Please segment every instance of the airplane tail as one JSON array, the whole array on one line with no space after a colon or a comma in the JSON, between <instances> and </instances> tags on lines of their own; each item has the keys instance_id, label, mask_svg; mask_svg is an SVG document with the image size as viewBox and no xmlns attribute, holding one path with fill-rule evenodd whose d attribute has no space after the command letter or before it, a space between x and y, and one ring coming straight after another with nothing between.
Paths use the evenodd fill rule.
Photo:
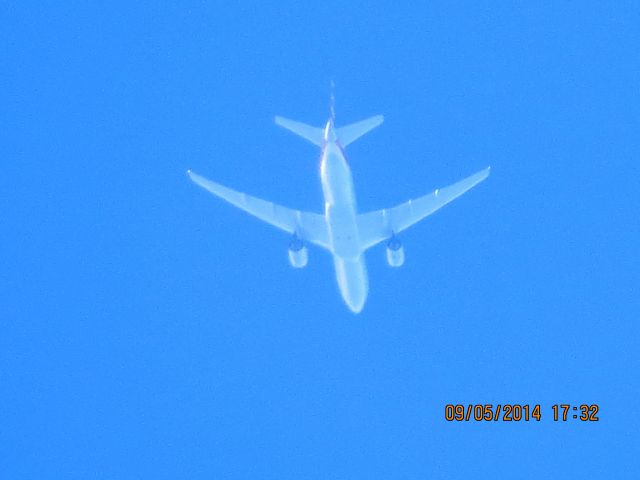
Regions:
<instances>
[{"instance_id":1,"label":"airplane tail","mask_svg":"<svg viewBox=\"0 0 640 480\"><path fill-rule=\"evenodd\" d=\"M350 144L366 133L378 126L383 122L384 118L382 115L377 115L367 119L342 127L336 129L337 140L343 148ZM304 138L319 147L323 147L325 142L324 135L324 129L317 127L313 127L303 123L284 118L276 115L275 120L276 124Z\"/></svg>"},{"instance_id":2,"label":"airplane tail","mask_svg":"<svg viewBox=\"0 0 640 480\"><path fill-rule=\"evenodd\" d=\"M296 134L297 135L306 139L312 143L320 147L324 147L324 132L322 128L313 127L306 124L288 119L280 116L275 116L275 122L276 124Z\"/></svg>"},{"instance_id":3,"label":"airplane tail","mask_svg":"<svg viewBox=\"0 0 640 480\"><path fill-rule=\"evenodd\" d=\"M356 140L382 123L384 119L383 115L377 115L372 117L337 129L337 137L339 142L343 148Z\"/></svg>"}]
</instances>

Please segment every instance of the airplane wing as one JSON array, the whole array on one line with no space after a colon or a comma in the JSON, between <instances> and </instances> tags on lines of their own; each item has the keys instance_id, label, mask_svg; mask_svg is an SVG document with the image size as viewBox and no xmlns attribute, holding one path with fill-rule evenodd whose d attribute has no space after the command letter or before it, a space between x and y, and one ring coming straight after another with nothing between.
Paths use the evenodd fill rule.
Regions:
<instances>
[{"instance_id":1,"label":"airplane wing","mask_svg":"<svg viewBox=\"0 0 640 480\"><path fill-rule=\"evenodd\" d=\"M291 234L295 234L300 238L323 248L330 250L328 230L324 217L319 214L290 209L231 189L196 174L189 170L188 175L192 181L216 196L239 208L263 221Z\"/></svg>"},{"instance_id":2,"label":"airplane wing","mask_svg":"<svg viewBox=\"0 0 640 480\"><path fill-rule=\"evenodd\" d=\"M365 250L392 236L410 227L461 195L488 177L491 167L487 168L452 185L441 189L437 189L431 193L389 209L384 209L358 215L357 219L362 248Z\"/></svg>"}]
</instances>

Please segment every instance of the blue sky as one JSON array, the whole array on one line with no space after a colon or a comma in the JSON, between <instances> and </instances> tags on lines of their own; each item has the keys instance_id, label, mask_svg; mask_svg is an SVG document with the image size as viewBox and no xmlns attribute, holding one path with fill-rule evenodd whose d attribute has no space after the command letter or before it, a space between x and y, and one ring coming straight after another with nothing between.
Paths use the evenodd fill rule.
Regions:
<instances>
[{"instance_id":1,"label":"blue sky","mask_svg":"<svg viewBox=\"0 0 640 480\"><path fill-rule=\"evenodd\" d=\"M0 275L0 470L5 478L435 479L500 478L638 478L638 244L640 9L635 2L433 2L420 6L362 2L277 3L155 2L64 3L6 2L0 6L2 85ZM320 126L327 119L330 79L335 80L337 124L345 124L382 112L386 123L347 149L361 210L387 207L446 185L491 164L493 173L487 181L402 236L408 262L397 271L386 267L383 246L367 252L371 291L363 314L355 317L342 305L327 252L311 249L309 268L294 272L287 263L288 237L209 196L186 179L187 168L235 188L299 209L322 211L317 150L272 124L276 113ZM447 423L443 416L447 403L542 404L540 423ZM551 404L599 404L599 423L553 422Z\"/></svg>"}]
</instances>

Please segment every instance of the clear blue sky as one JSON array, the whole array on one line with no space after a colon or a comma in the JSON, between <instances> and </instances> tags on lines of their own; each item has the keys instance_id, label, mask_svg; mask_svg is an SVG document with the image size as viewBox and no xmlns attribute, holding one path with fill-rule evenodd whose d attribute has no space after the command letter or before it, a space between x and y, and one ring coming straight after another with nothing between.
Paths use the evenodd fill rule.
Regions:
<instances>
[{"instance_id":1,"label":"clear blue sky","mask_svg":"<svg viewBox=\"0 0 640 480\"><path fill-rule=\"evenodd\" d=\"M636 2L426 2L420 7L373 2L197 2L3 2L0 8L1 49L0 302L0 477L10 479L307 479L639 478L639 256L640 8ZM273 125L276 113L318 125L327 120L330 79L335 79L338 125L383 112L387 121L347 150L361 210L386 207L446 185L491 164L489 180L402 236L408 261L397 271L386 267L382 246L367 252L371 291L363 314L354 317L341 302L327 252L311 249L309 268L296 272L287 264L288 237L213 198L187 181L187 168L238 189L299 209L322 211L317 149ZM542 422L448 423L443 418L446 403L542 404ZM553 422L551 404L599 404L599 423Z\"/></svg>"}]
</instances>

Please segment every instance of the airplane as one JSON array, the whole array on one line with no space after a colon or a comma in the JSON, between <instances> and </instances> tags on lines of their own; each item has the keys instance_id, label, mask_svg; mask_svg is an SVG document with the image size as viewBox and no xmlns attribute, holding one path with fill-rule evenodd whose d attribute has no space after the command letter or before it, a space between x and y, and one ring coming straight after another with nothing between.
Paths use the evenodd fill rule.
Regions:
<instances>
[{"instance_id":1,"label":"airplane","mask_svg":"<svg viewBox=\"0 0 640 480\"><path fill-rule=\"evenodd\" d=\"M288 252L290 264L295 268L304 268L308 262L307 242L329 251L333 258L338 287L346 306L355 314L362 312L368 293L368 279L364 253L370 248L386 240L386 260L390 267L400 267L405 261L404 249L397 235L458 197L488 177L490 171L488 167L454 184L390 208L358 214L350 166L345 157L345 147L383 122L383 116L379 115L342 127L336 127L334 123L335 116L332 104L330 117L323 128L311 126L279 116L275 116L275 123L321 148L320 176L325 203L324 214L295 210L239 192L207 179L189 170L187 174L193 182L218 197L265 222L282 230L291 235Z\"/></svg>"}]
</instances>

